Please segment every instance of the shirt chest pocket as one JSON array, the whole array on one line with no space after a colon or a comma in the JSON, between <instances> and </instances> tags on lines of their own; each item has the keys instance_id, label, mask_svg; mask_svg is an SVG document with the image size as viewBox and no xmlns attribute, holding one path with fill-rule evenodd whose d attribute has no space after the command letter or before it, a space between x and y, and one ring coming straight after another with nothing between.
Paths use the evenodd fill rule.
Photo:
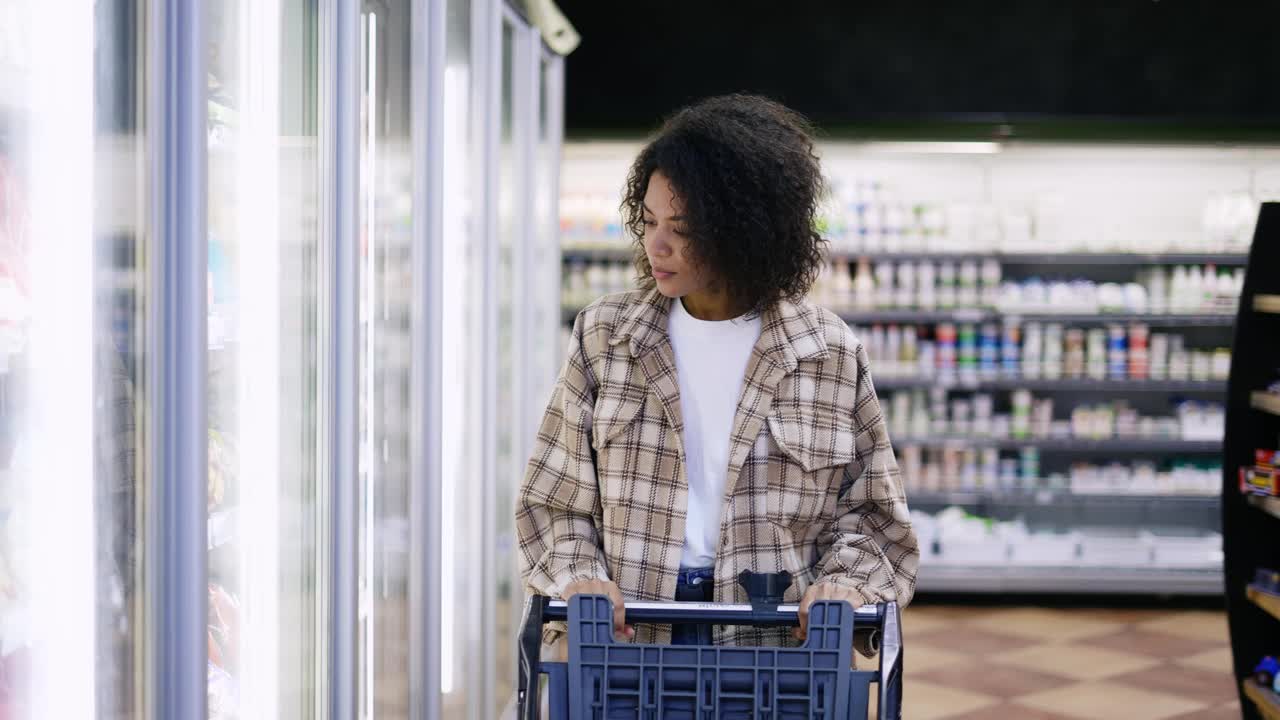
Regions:
<instances>
[{"instance_id":1,"label":"shirt chest pocket","mask_svg":"<svg viewBox=\"0 0 1280 720\"><path fill-rule=\"evenodd\" d=\"M602 505L607 508L652 501L657 505L667 500L665 493L656 493L653 484L671 486L680 469L677 439L662 418L660 408L651 408L649 400L616 401L598 406L592 425L592 446L595 452L596 473Z\"/></svg>"},{"instance_id":2,"label":"shirt chest pocket","mask_svg":"<svg viewBox=\"0 0 1280 720\"><path fill-rule=\"evenodd\" d=\"M768 418L769 452L767 463L767 508L770 521L803 535L808 527L827 518L832 511L846 468L854 458L855 432L850 421L823 414L808 413L804 414L777 414Z\"/></svg>"}]
</instances>

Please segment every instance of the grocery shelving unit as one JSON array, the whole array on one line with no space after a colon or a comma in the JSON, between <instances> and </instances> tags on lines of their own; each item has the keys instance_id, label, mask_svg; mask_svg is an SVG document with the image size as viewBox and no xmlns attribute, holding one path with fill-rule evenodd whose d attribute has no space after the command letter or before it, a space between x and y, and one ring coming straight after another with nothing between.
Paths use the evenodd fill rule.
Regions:
<instances>
[{"instance_id":1,"label":"grocery shelving unit","mask_svg":"<svg viewBox=\"0 0 1280 720\"><path fill-rule=\"evenodd\" d=\"M1280 394L1260 391L1253 391L1250 395L1250 403L1253 408L1260 411L1274 415L1280 416Z\"/></svg>"},{"instance_id":2,"label":"grocery shelving unit","mask_svg":"<svg viewBox=\"0 0 1280 720\"><path fill-rule=\"evenodd\" d=\"M907 487L913 509L935 512L956 505L975 515L1002 520L1021 519L1037 527L1128 527L1185 528L1211 535L1220 529L1219 495L1086 495L1059 488L1025 492L987 491L933 492L914 491ZM923 592L1023 592L1221 594L1223 585L1221 567L1212 559L1201 565L1084 567L1004 564L997 567L946 563L924 557L917 587ZM1019 388L1054 397L1066 405L1083 400L1102 401L1123 398L1139 408L1158 411L1173 397L1220 400L1228 387L1222 379L1120 379L985 377L959 374L939 377L907 377L877 372L875 384L881 395L901 390L943 388L949 393L989 392L1001 402ZM1119 458L1159 463L1171 456L1201 462L1215 460L1223 448L1219 440L1189 440L1176 437L1121 437L1098 439L1047 437L993 438L932 436L926 437L894 436L896 447L917 446L930 450L993 448L1005 454L1037 450L1045 464L1060 471L1079 461L1111 462ZM1003 313L996 309L967 307L930 310L886 308L859 311L836 308L844 321L856 326L903 324L917 325L999 323L1010 320L1090 327L1144 323L1151 327L1192 334L1224 346L1236 316L1224 313ZM1238 253L891 253L867 254L832 251L832 259L902 262L998 260L1006 277L1026 277L1046 273L1117 280L1143 266L1202 264L1228 267L1243 265L1248 257ZM568 247L563 252L564 265L629 262L632 251L615 238L612 245L597 243L589 247ZM580 307L565 305L563 323L571 324Z\"/></svg>"},{"instance_id":3,"label":"grocery shelving unit","mask_svg":"<svg viewBox=\"0 0 1280 720\"><path fill-rule=\"evenodd\" d=\"M1248 717L1250 712L1257 713L1251 716L1267 720L1280 720L1280 696L1273 692L1265 689L1250 677L1242 682L1243 694L1253 706L1243 703L1242 708Z\"/></svg>"},{"instance_id":4,"label":"grocery shelving unit","mask_svg":"<svg viewBox=\"0 0 1280 720\"><path fill-rule=\"evenodd\" d=\"M1260 588L1254 584L1251 584L1247 587L1246 594L1250 601L1280 621L1280 595Z\"/></svg>"},{"instance_id":5,"label":"grocery shelving unit","mask_svg":"<svg viewBox=\"0 0 1280 720\"><path fill-rule=\"evenodd\" d=\"M1280 449L1280 420L1273 405L1259 392L1280 377L1280 357L1275 340L1280 333L1280 316L1267 311L1266 294L1280 292L1280 281L1272 271L1280 261L1280 203L1265 203L1260 211L1244 286L1235 338L1226 412L1226 439L1224 448L1222 522L1224 530L1226 597L1235 673L1241 680L1241 703L1245 718L1280 718L1280 696L1257 684L1252 677L1254 667L1265 655L1280 655L1280 599L1251 584L1258 568L1280 569L1280 546L1274 541L1280 534L1280 498L1243 495L1240 488L1240 470L1255 465L1255 451Z\"/></svg>"},{"instance_id":6,"label":"grocery shelving unit","mask_svg":"<svg viewBox=\"0 0 1280 720\"><path fill-rule=\"evenodd\" d=\"M1262 512L1273 516L1280 519L1280 498L1274 497L1251 496L1246 498L1248 504Z\"/></svg>"},{"instance_id":7,"label":"grocery shelving unit","mask_svg":"<svg viewBox=\"0 0 1280 720\"><path fill-rule=\"evenodd\" d=\"M1253 296L1253 307L1256 312L1266 314L1280 314L1280 294L1261 294Z\"/></svg>"}]
</instances>

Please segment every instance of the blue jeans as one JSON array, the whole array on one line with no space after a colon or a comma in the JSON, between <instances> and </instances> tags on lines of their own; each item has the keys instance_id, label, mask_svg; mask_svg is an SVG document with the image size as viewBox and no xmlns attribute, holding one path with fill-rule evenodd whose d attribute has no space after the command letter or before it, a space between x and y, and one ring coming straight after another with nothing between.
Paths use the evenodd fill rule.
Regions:
<instances>
[{"instance_id":1,"label":"blue jeans","mask_svg":"<svg viewBox=\"0 0 1280 720\"><path fill-rule=\"evenodd\" d=\"M684 568L679 571L675 600L682 602L713 602L714 568ZM672 625L672 645L712 645L712 623L679 623Z\"/></svg>"}]
</instances>

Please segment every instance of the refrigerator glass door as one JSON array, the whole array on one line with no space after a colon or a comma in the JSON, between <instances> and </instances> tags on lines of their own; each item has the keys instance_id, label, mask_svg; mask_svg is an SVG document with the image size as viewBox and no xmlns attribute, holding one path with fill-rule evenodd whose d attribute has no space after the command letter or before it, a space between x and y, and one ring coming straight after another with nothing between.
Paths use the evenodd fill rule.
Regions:
<instances>
[{"instance_id":1,"label":"refrigerator glass door","mask_svg":"<svg viewBox=\"0 0 1280 720\"><path fill-rule=\"evenodd\" d=\"M479 61L483 37L475 28L482 9L470 0L446 0L446 41L442 104L441 195L443 220L442 275L444 305L441 316L443 341L442 347L441 512L440 614L441 618L440 679L443 716L449 720L478 720L483 717L476 700L481 677L480 624L477 620L484 569L480 553L482 520L488 509L483 500L486 370L493 363L486 352L487 282L491 280L485 273L484 218L481 163L483 135L477 107L482 98L483 63Z\"/></svg>"},{"instance_id":2,"label":"refrigerator glass door","mask_svg":"<svg viewBox=\"0 0 1280 720\"><path fill-rule=\"evenodd\" d=\"M322 390L327 298L321 263L322 172L318 152L317 60L318 12L316 3L308 0L222 0L206 4L208 67L208 509L209 513L208 574L208 714L210 718L310 718L322 716L326 698L325 645L327 574L325 534L330 510L326 483Z\"/></svg>"},{"instance_id":3,"label":"refrigerator glass door","mask_svg":"<svg viewBox=\"0 0 1280 720\"><path fill-rule=\"evenodd\" d=\"M150 365L145 252L147 157L142 98L145 3L64 4L13 0L0 3L0 718L131 717L143 708L146 634L137 621L142 608L145 470L149 447L144 410Z\"/></svg>"}]
</instances>

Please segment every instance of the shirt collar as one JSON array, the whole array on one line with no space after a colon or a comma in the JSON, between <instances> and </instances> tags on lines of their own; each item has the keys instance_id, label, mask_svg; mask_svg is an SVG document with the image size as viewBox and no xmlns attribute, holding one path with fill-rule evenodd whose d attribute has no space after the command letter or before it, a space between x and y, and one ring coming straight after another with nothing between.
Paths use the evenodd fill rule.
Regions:
<instances>
[{"instance_id":1,"label":"shirt collar","mask_svg":"<svg viewBox=\"0 0 1280 720\"><path fill-rule=\"evenodd\" d=\"M794 370L799 361L812 359L825 360L829 354L825 330L817 309L807 301L782 300L767 309L762 316L761 346L764 352L776 354L788 371ZM673 301L651 287L624 314L610 342L614 347L629 339L632 356L639 359L663 342L668 342L668 323Z\"/></svg>"}]
</instances>

